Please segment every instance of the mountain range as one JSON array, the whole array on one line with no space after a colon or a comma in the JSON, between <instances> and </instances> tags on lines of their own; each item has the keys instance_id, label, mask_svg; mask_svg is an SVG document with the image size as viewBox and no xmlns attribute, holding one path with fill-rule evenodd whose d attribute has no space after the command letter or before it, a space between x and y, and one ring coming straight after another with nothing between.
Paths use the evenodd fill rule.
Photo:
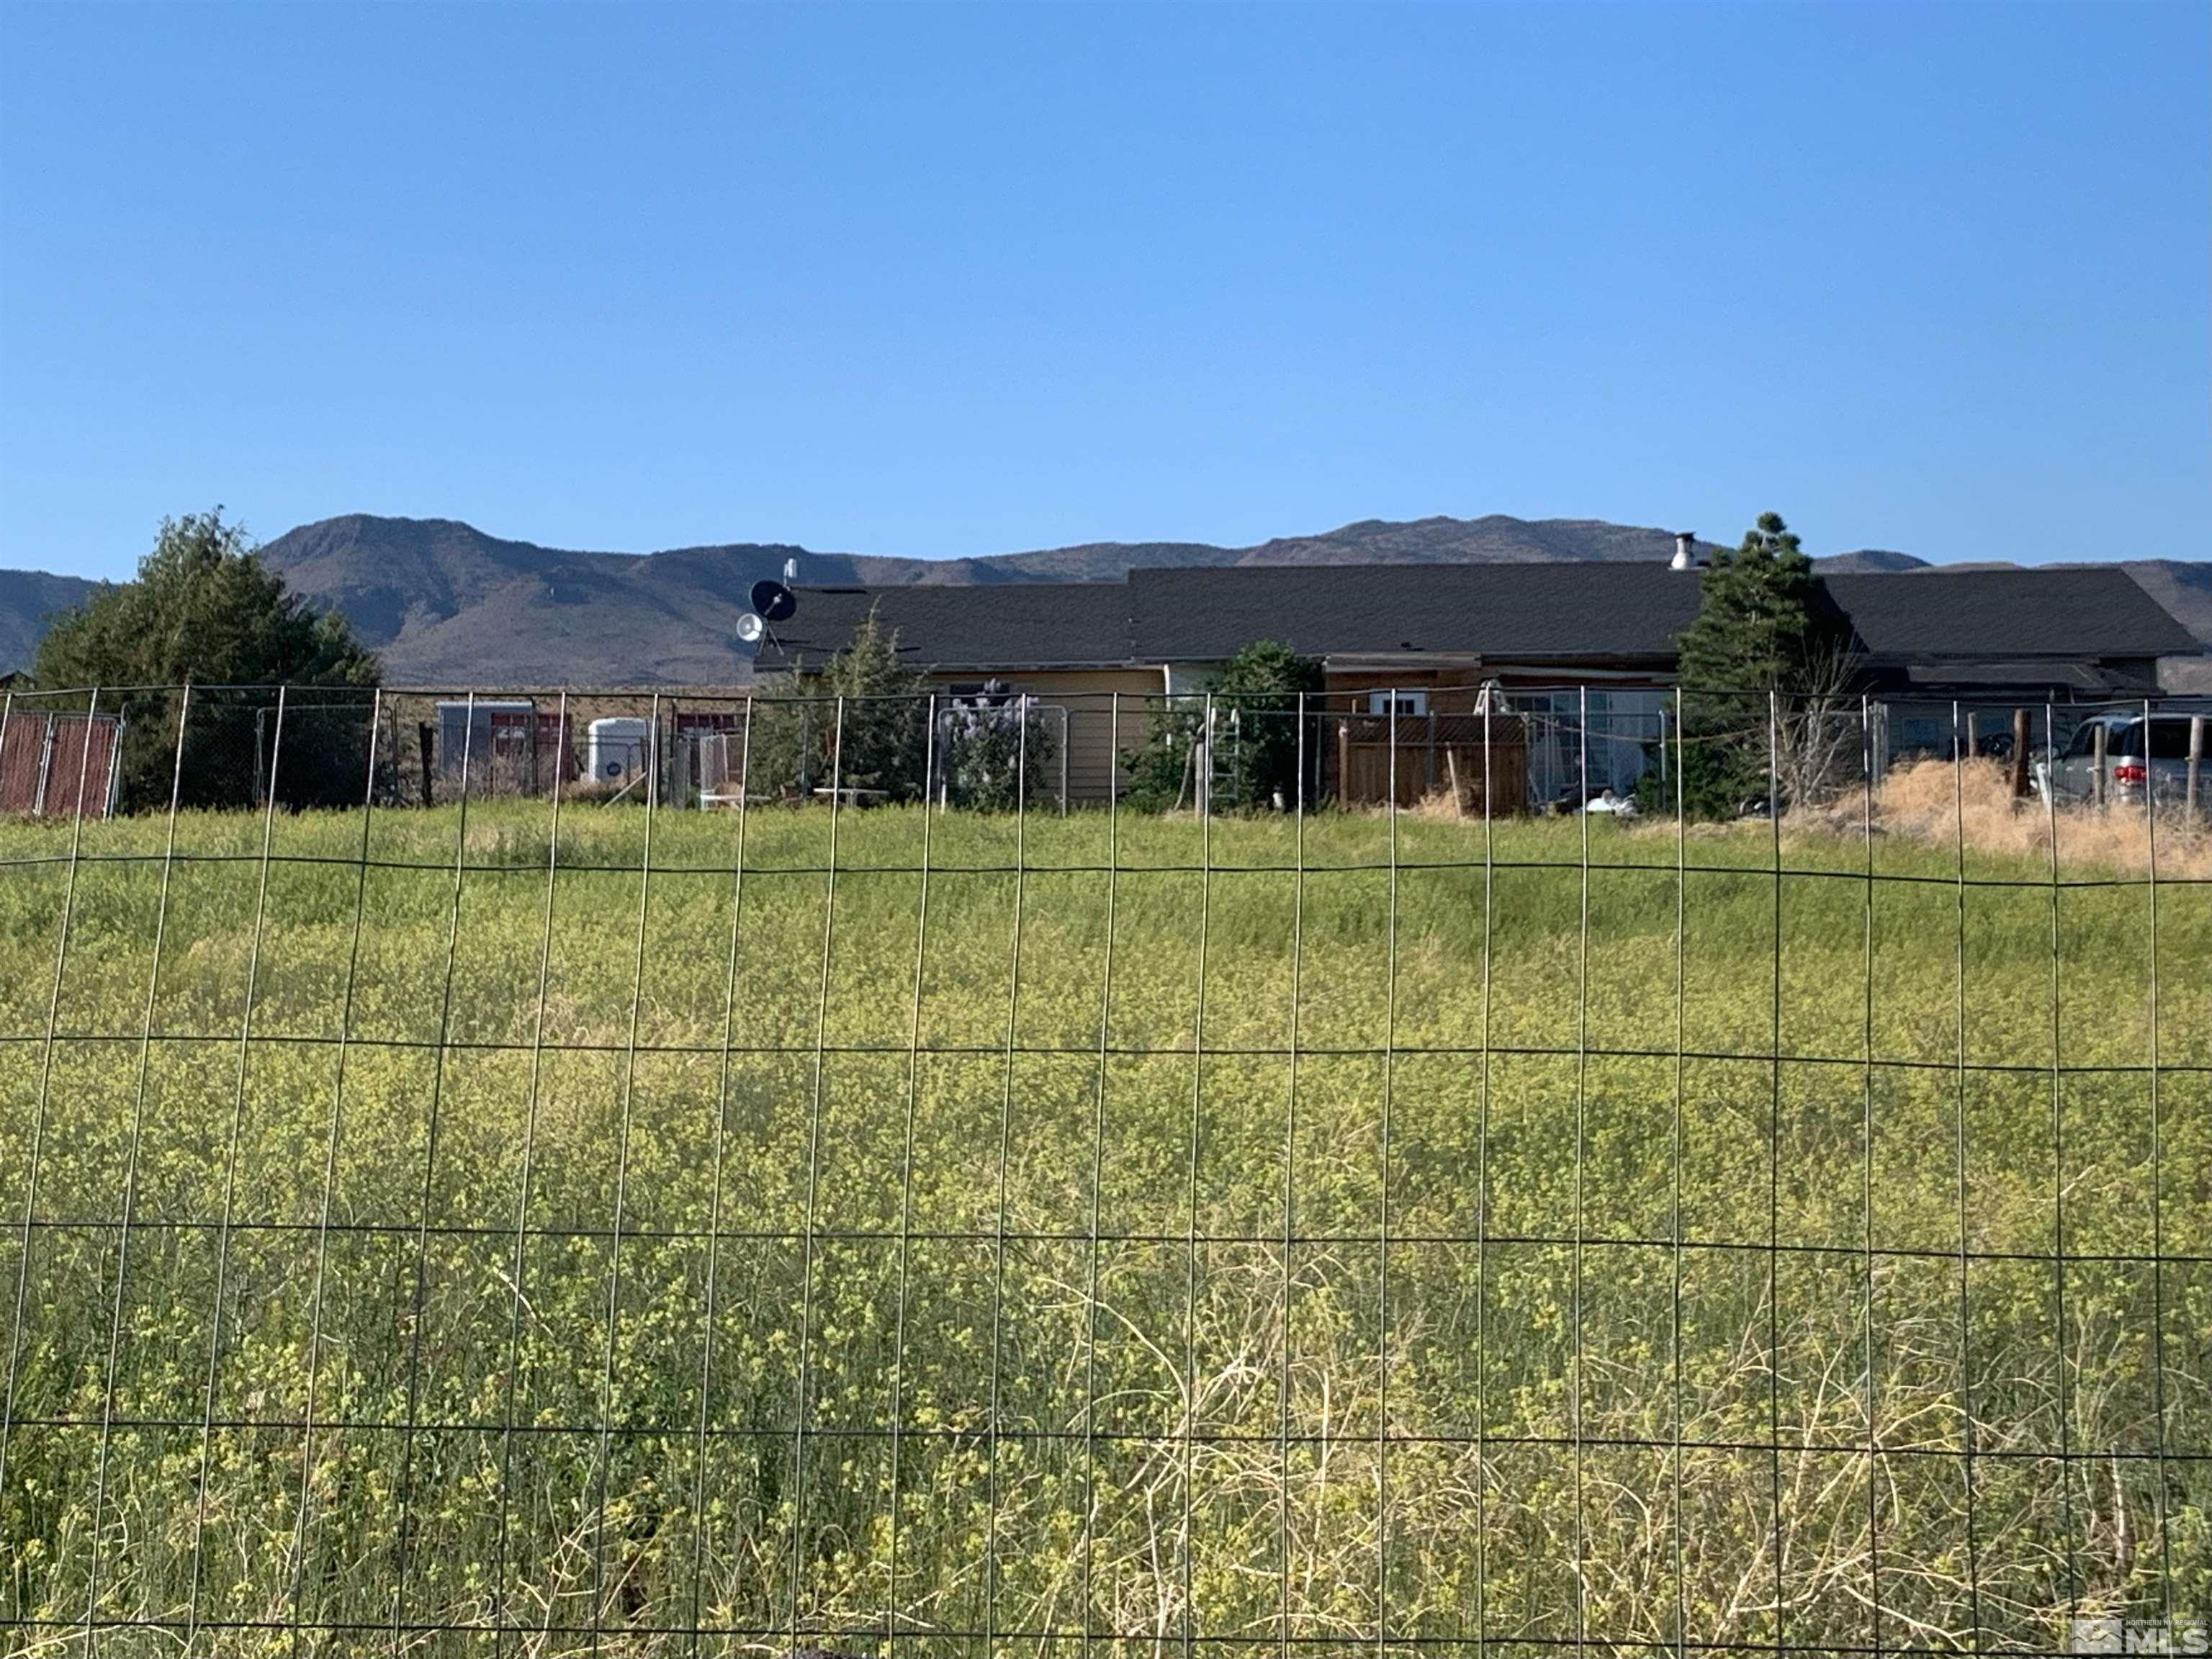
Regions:
<instances>
[{"instance_id":1,"label":"mountain range","mask_svg":"<svg viewBox=\"0 0 2212 1659\"><path fill-rule=\"evenodd\" d=\"M28 667L51 616L80 603L99 585L85 579L34 571L0 569L0 674Z\"/></svg>"},{"instance_id":2,"label":"mountain range","mask_svg":"<svg viewBox=\"0 0 2212 1659\"><path fill-rule=\"evenodd\" d=\"M736 543L639 554L565 550L491 536L464 522L351 514L297 527L264 545L264 558L311 602L339 609L381 656L390 681L422 686L736 684L750 678L750 651L735 634L750 585L796 559L802 584L988 584L1115 580L1132 567L1665 559L1674 550L1672 532L1595 520L1435 517L1409 521L1364 520L1327 532L1231 548L1200 543L1099 543L996 556L934 560L811 551L788 544ZM0 570L0 672L27 666L51 614L81 600L94 586L79 577ZM2195 633L2212 646L2212 563L2135 560L2123 567ZM1868 550L1819 561L1822 571L1916 570L1929 562L1902 552Z\"/></svg>"}]
</instances>

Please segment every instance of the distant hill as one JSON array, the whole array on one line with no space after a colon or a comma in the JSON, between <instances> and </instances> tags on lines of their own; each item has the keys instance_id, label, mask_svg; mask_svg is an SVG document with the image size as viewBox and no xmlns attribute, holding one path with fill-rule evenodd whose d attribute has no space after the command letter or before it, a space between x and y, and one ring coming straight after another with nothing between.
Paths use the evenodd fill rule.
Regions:
<instances>
[{"instance_id":1,"label":"distant hill","mask_svg":"<svg viewBox=\"0 0 2212 1659\"><path fill-rule=\"evenodd\" d=\"M1903 552L1878 550L1866 550L1815 560L1817 566L1823 574L1855 574L1877 572L1905 572L1935 568L1927 561Z\"/></svg>"},{"instance_id":2,"label":"distant hill","mask_svg":"<svg viewBox=\"0 0 2212 1659\"><path fill-rule=\"evenodd\" d=\"M1276 538L1249 547L1227 548L1202 544L1091 544L972 561L1007 580L1113 580L1131 568L1300 565L1382 562L1549 562L1587 560L1665 560L1674 551L1673 532L1593 520L1525 520L1504 514L1471 520L1436 517L1408 521L1363 520L1319 535Z\"/></svg>"},{"instance_id":3,"label":"distant hill","mask_svg":"<svg viewBox=\"0 0 2212 1659\"><path fill-rule=\"evenodd\" d=\"M52 615L81 603L97 585L81 578L33 571L0 570L0 674L27 667Z\"/></svg>"},{"instance_id":4,"label":"distant hill","mask_svg":"<svg viewBox=\"0 0 2212 1659\"><path fill-rule=\"evenodd\" d=\"M267 544L264 555L299 592L343 611L380 654L394 683L459 686L739 684L750 678L750 653L734 632L751 584L798 558L802 581L816 584L1010 583L1115 580L1136 567L1668 559L1674 549L1672 532L1597 520L1431 518L1408 521L1364 520L1314 536L1280 538L1243 548L1195 543L1105 543L942 561L811 551L787 544L736 543L640 554L559 550L494 537L462 522L353 514L298 527ZM82 599L92 583L41 573L0 571L0 672L27 665L49 615ZM2212 565L2147 560L2124 567L2201 638L2212 646ZM1869 549L1819 561L1823 571L1908 571L1929 567L1909 554Z\"/></svg>"}]
</instances>

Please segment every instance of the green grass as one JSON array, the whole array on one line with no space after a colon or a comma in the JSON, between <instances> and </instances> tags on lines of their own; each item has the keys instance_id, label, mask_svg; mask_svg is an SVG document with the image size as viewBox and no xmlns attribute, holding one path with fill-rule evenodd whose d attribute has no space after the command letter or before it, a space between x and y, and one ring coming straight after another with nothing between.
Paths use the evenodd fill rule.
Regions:
<instances>
[{"instance_id":1,"label":"green grass","mask_svg":"<svg viewBox=\"0 0 2212 1659\"><path fill-rule=\"evenodd\" d=\"M1139 820L1108 820L843 814L832 899L826 812L754 812L739 900L734 817L659 813L642 896L643 811L568 806L550 896L544 805L472 805L455 913L456 812L411 811L359 815L277 817L264 886L260 817L185 815L163 906L159 818L70 828L0 828L0 1299L24 1285L0 1512L12 1646L64 1641L93 1613L112 1652L204 1653L384 1650L489 1654L495 1620L514 1651L684 1652L698 1621L708 1651L781 1651L792 1627L916 1655L1074 1651L1037 1633L1118 1632L1124 1653L1200 1637L1341 1644L1438 1638L1806 1646L2054 1644L2069 1607L2194 1611L2212 1597L2212 889L2160 884L2154 1120L2151 893L2140 881L2049 888L2047 866L1999 857L1929 848L1853 841L1792 837L1778 884L1766 831L1692 835L1610 824L1553 822L1479 826L1346 814L1287 823Z\"/></svg>"}]
</instances>

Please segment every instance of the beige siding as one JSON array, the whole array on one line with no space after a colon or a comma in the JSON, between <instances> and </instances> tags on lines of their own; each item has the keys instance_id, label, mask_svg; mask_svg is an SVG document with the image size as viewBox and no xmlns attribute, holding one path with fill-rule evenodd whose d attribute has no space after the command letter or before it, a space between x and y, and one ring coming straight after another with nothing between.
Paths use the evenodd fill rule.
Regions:
<instances>
[{"instance_id":1,"label":"beige siding","mask_svg":"<svg viewBox=\"0 0 2212 1659\"><path fill-rule=\"evenodd\" d=\"M994 676L1016 691L1030 693L1047 707L1066 710L1067 794L1072 805L1099 805L1108 802L1115 786L1117 751L1137 746L1143 739L1148 701L1158 702L1164 682L1158 669L1007 672ZM939 687L970 684L977 677L971 674L941 674L932 678ZM1120 694L1118 732L1115 730L1116 692Z\"/></svg>"}]
</instances>

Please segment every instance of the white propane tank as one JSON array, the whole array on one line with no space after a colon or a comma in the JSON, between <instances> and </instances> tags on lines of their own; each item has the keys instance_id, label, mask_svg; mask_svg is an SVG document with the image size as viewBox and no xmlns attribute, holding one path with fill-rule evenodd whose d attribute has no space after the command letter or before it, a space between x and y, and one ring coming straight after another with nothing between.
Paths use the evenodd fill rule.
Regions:
<instances>
[{"instance_id":1,"label":"white propane tank","mask_svg":"<svg viewBox=\"0 0 2212 1659\"><path fill-rule=\"evenodd\" d=\"M587 729L586 763L589 777L598 784L623 787L637 777L646 763L652 732L651 722L639 717L605 717L591 721Z\"/></svg>"}]
</instances>

